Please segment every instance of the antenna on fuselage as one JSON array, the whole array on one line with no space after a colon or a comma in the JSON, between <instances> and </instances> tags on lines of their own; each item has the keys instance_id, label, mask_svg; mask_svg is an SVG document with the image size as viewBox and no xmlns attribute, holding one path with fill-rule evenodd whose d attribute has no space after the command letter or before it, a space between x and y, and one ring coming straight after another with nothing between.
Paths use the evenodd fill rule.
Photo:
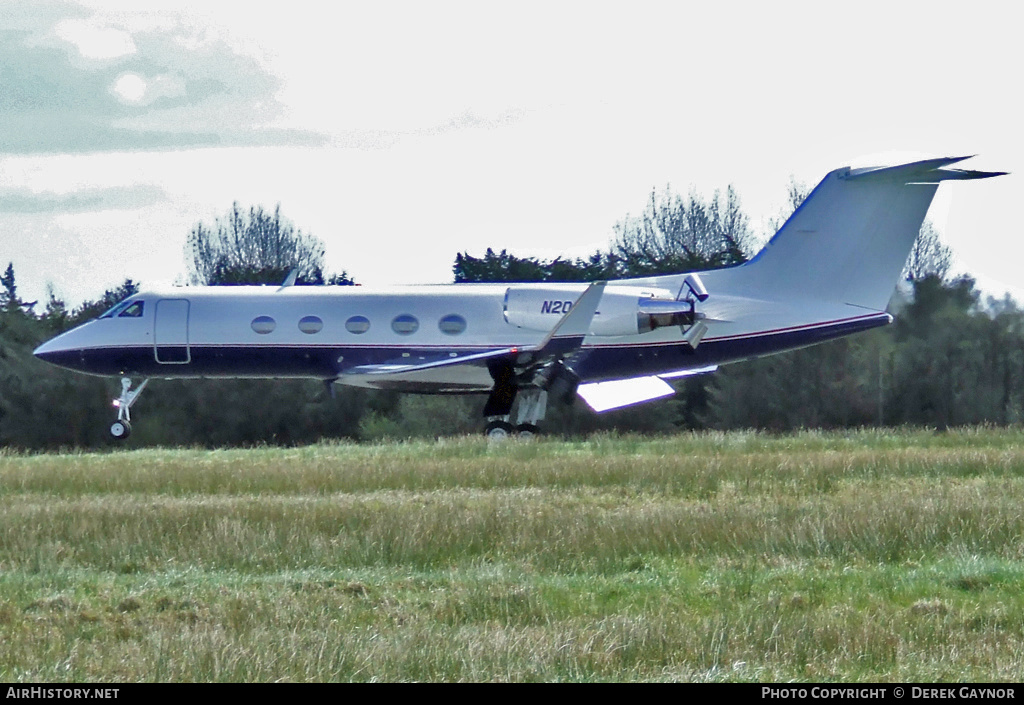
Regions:
<instances>
[{"instance_id":1,"label":"antenna on fuselage","mask_svg":"<svg viewBox=\"0 0 1024 705\"><path fill-rule=\"evenodd\" d=\"M280 291L288 287L294 286L296 281L298 272L298 268L296 267L291 269L284 281L277 291Z\"/></svg>"}]
</instances>

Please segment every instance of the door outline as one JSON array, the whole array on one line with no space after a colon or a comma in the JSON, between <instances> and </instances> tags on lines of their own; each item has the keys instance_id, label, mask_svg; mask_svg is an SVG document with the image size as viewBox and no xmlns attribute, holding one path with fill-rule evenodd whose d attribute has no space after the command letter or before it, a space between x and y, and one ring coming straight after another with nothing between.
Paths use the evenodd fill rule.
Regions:
<instances>
[{"instance_id":1,"label":"door outline","mask_svg":"<svg viewBox=\"0 0 1024 705\"><path fill-rule=\"evenodd\" d=\"M160 364L190 364L191 360L189 334L190 301L186 299L159 299L155 305L153 337L155 361ZM184 360L180 352L183 347Z\"/></svg>"}]
</instances>

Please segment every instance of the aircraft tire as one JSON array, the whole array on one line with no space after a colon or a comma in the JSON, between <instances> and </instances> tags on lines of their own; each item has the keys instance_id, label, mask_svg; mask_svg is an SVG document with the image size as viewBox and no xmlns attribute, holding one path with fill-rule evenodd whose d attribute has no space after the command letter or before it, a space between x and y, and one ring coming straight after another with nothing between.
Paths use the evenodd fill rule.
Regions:
<instances>
[{"instance_id":1,"label":"aircraft tire","mask_svg":"<svg viewBox=\"0 0 1024 705\"><path fill-rule=\"evenodd\" d=\"M539 427L534 424L525 423L517 426L515 430L519 437L525 440L533 439L539 437L541 434Z\"/></svg>"},{"instance_id":2,"label":"aircraft tire","mask_svg":"<svg viewBox=\"0 0 1024 705\"><path fill-rule=\"evenodd\" d=\"M513 426L507 422L503 421L492 421L487 424L484 433L488 440L493 441L503 441L509 439L513 434L515 430Z\"/></svg>"},{"instance_id":3,"label":"aircraft tire","mask_svg":"<svg viewBox=\"0 0 1024 705\"><path fill-rule=\"evenodd\" d=\"M128 421L121 420L116 420L110 427L109 431L112 438L118 441L123 441L129 437L131 433L131 427Z\"/></svg>"}]
</instances>

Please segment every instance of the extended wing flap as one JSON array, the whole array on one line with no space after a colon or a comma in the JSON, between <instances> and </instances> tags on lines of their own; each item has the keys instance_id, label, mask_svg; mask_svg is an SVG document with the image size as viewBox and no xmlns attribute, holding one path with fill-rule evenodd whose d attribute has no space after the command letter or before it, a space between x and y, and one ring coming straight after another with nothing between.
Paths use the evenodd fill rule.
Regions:
<instances>
[{"instance_id":1,"label":"extended wing flap","mask_svg":"<svg viewBox=\"0 0 1024 705\"><path fill-rule=\"evenodd\" d=\"M675 390L668 383L656 376L649 376L583 384L578 385L577 393L594 411L599 413L673 395Z\"/></svg>"},{"instance_id":2,"label":"extended wing flap","mask_svg":"<svg viewBox=\"0 0 1024 705\"><path fill-rule=\"evenodd\" d=\"M577 388L577 394L597 413L633 405L673 395L674 390L665 380L685 377L714 372L718 365L682 370L655 375L581 384Z\"/></svg>"}]
</instances>

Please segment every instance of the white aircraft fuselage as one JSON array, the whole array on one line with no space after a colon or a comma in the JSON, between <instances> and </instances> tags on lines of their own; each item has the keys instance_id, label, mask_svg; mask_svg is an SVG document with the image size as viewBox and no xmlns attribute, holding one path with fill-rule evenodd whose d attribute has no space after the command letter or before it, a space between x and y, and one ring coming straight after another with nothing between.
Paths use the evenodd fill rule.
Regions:
<instances>
[{"instance_id":1,"label":"white aircraft fuselage","mask_svg":"<svg viewBox=\"0 0 1024 705\"><path fill-rule=\"evenodd\" d=\"M174 378L228 377L313 378L351 385L416 392L488 392L494 384L484 357L471 360L471 356L506 350L529 350L537 345L586 289L587 285L465 284L381 289L344 286L305 287L187 287L141 292L125 303L143 302L141 316L113 316L93 320L39 347L37 357L71 369L96 375ZM609 283L601 299L610 301L617 296L632 299L634 309L620 319L620 329L634 328L632 334L610 327L607 334L587 334L579 348L566 355L582 382L694 370L804 346L890 322L888 313L826 302L780 303L717 292L708 304L710 332L693 348L678 325L636 333L637 291L666 294L664 287L643 287L643 279ZM510 322L505 300L509 291L536 293L530 329ZM612 312L597 307L593 328ZM701 274L704 282L716 282L714 271ZM673 297L683 283L679 275Z\"/></svg>"},{"instance_id":2,"label":"white aircraft fuselage","mask_svg":"<svg viewBox=\"0 0 1024 705\"><path fill-rule=\"evenodd\" d=\"M490 393L483 414L491 420L488 431L533 433L545 410L549 392L564 400L579 395L597 412L666 396L673 390L665 380L712 371L719 365L794 349L887 324L893 320L885 309L940 181L986 178L998 173L943 168L962 160L948 157L889 167L836 170L827 175L759 254L743 265L712 271L580 284L461 284L377 289L347 286L180 287L141 292L100 317L43 344L34 352L38 358L83 373L123 377L118 420L110 430L117 438L128 435L128 411L141 389L130 390L132 376L168 378L313 378L333 383L417 393Z\"/></svg>"}]
</instances>

